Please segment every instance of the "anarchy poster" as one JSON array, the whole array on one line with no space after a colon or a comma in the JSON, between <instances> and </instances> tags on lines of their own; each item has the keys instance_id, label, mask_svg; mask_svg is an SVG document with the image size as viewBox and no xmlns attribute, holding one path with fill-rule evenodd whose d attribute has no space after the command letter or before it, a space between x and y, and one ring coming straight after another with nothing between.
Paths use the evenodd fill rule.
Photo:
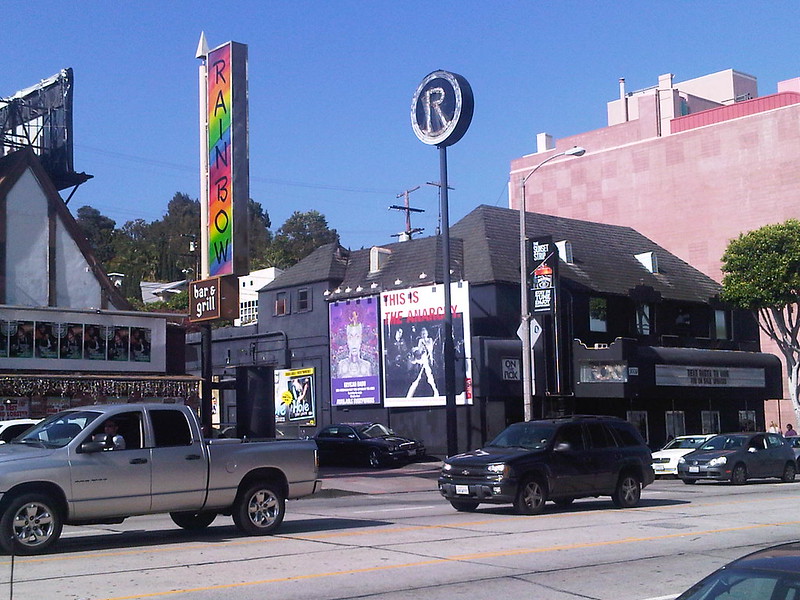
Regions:
<instances>
[{"instance_id":1,"label":"anarchy poster","mask_svg":"<svg viewBox=\"0 0 800 600\"><path fill-rule=\"evenodd\" d=\"M435 285L381 293L381 319L385 407L446 406L444 355L444 286ZM467 282L451 283L451 304L455 362L455 395L457 404L471 404L471 342L469 311L469 291Z\"/></svg>"}]
</instances>

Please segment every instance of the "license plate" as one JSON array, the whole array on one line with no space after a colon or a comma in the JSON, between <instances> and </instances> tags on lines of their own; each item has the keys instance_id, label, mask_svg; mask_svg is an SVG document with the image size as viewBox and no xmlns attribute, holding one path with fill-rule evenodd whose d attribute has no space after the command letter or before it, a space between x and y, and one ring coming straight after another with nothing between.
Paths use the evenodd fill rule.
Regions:
<instances>
[{"instance_id":1,"label":"license plate","mask_svg":"<svg viewBox=\"0 0 800 600\"><path fill-rule=\"evenodd\" d=\"M410 456L415 456L416 454L416 450L410 449L412 450L407 450L407 454Z\"/></svg>"},{"instance_id":2,"label":"license plate","mask_svg":"<svg viewBox=\"0 0 800 600\"><path fill-rule=\"evenodd\" d=\"M689 468L689 472L692 473L699 473L700 470L699 467L695 466L690 466Z\"/></svg>"},{"instance_id":3,"label":"license plate","mask_svg":"<svg viewBox=\"0 0 800 600\"><path fill-rule=\"evenodd\" d=\"M469 487L466 485L456 485L456 494L461 495L468 495L469 493Z\"/></svg>"}]
</instances>

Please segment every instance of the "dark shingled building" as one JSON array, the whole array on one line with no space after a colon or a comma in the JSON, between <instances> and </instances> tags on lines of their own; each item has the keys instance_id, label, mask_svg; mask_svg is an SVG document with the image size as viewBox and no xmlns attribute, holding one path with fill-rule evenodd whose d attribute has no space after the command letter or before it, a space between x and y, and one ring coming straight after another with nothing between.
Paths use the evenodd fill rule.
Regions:
<instances>
[{"instance_id":1,"label":"dark shingled building","mask_svg":"<svg viewBox=\"0 0 800 600\"><path fill-rule=\"evenodd\" d=\"M535 417L563 414L613 414L633 421L654 448L675 434L763 428L763 400L781 396L780 362L775 356L759 353L758 326L751 312L730 309L718 300L720 285L631 228L528 213L526 226L530 239L550 238L559 249L558 323L548 314L534 315L543 331L534 348L535 391L533 410ZM328 303L380 296L384 292L442 283L443 275L441 239L435 236L352 251L333 243L321 247L260 291L258 325L215 332L213 345L214 371L234 389L240 433L274 435L273 370L315 367L315 419L284 433L313 435L319 426L342 421L380 420L400 432L423 439L433 454L445 454L445 407L332 406ZM459 450L479 446L512 422L523 419L520 361L519 212L481 205L451 227L451 280L468 282L471 334L472 404L457 408ZM189 368L196 370L199 340L190 339Z\"/></svg>"}]
</instances>

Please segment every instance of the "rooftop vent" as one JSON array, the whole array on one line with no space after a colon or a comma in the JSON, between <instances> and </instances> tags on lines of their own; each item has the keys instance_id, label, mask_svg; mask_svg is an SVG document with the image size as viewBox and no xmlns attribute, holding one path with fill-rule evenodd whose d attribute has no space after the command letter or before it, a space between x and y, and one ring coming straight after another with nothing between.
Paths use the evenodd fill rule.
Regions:
<instances>
[{"instance_id":1,"label":"rooftop vent","mask_svg":"<svg viewBox=\"0 0 800 600\"><path fill-rule=\"evenodd\" d=\"M651 251L634 255L635 257L649 272L654 273L659 273L657 257L655 253Z\"/></svg>"}]
</instances>

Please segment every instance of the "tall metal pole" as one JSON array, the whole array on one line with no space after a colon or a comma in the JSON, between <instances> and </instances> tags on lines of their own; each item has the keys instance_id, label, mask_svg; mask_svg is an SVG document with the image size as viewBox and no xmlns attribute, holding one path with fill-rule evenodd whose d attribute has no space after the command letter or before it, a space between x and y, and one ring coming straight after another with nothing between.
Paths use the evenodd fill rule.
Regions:
<instances>
[{"instance_id":1,"label":"tall metal pole","mask_svg":"<svg viewBox=\"0 0 800 600\"><path fill-rule=\"evenodd\" d=\"M209 156L207 138L208 101L207 82L207 61L208 49L204 33L202 32L195 57L202 61L198 71L199 101L199 124L200 172L200 209L201 215L200 240L201 272L194 275L198 279L206 279L209 273L208 252L208 164ZM201 327L201 421L205 434L210 436L212 427L212 382L213 370L212 347L212 332L210 323L204 323Z\"/></svg>"},{"instance_id":2,"label":"tall metal pole","mask_svg":"<svg viewBox=\"0 0 800 600\"><path fill-rule=\"evenodd\" d=\"M526 421L532 419L532 396L534 392L532 372L532 349L530 341L530 323L531 317L528 304L528 291L527 278L528 274L527 257L526 206L526 198L525 185L528 180L537 170L550 161L563 156L582 156L587 151L583 148L576 146L565 151L554 154L542 161L520 180L521 193L520 216L520 269L521 307L520 311L522 339L523 377L523 395L524 417ZM557 388L557 393L561 394L560 367L558 353L557 307L553 307L555 311L554 318L556 342L555 353Z\"/></svg>"},{"instance_id":3,"label":"tall metal pole","mask_svg":"<svg viewBox=\"0 0 800 600\"><path fill-rule=\"evenodd\" d=\"M458 453L457 437L458 433L455 394L455 356L453 334L451 291L448 190L446 146L438 146L440 159L440 173L441 193L440 207L442 218L443 275L444 295L444 358L445 376L446 410L447 454L451 456Z\"/></svg>"},{"instance_id":4,"label":"tall metal pole","mask_svg":"<svg viewBox=\"0 0 800 600\"><path fill-rule=\"evenodd\" d=\"M520 293L522 344L523 393L524 421L532 420L532 395L534 391L532 379L532 367L530 337L530 317L528 302L528 282L526 216L526 205L525 184L528 178L520 178L521 191L520 222Z\"/></svg>"}]
</instances>

